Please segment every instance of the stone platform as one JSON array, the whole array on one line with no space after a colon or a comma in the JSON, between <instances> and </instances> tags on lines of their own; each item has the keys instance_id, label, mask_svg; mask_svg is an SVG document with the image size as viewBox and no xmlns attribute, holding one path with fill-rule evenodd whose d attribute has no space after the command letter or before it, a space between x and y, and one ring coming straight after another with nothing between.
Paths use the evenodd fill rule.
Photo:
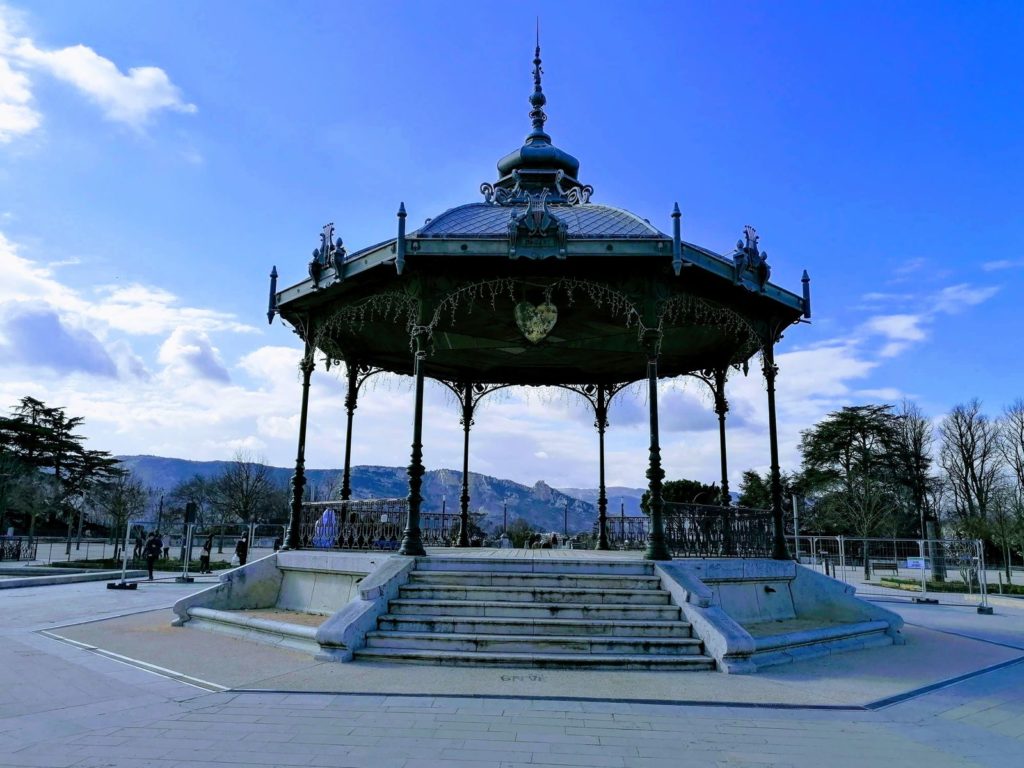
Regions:
<instances>
[{"instance_id":1,"label":"stone platform","mask_svg":"<svg viewBox=\"0 0 1024 768\"><path fill-rule=\"evenodd\" d=\"M899 616L855 597L853 588L790 562L755 559L680 560L658 563L642 560L639 553L562 550L446 550L432 550L427 558L411 558L385 553L305 551L280 552L223 575L220 583L177 602L175 625L206 628L309 653L322 660L351 661L353 657L376 661L539 668L706 669L740 673L820 655L902 642Z\"/></svg>"}]
</instances>

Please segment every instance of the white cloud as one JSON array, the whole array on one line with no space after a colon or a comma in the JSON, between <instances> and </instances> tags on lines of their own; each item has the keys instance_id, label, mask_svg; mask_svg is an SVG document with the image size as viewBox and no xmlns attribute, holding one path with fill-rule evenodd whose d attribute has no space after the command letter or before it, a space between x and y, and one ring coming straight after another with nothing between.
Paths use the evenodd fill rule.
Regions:
<instances>
[{"instance_id":1,"label":"white cloud","mask_svg":"<svg viewBox=\"0 0 1024 768\"><path fill-rule=\"evenodd\" d=\"M927 338L927 333L921 325L927 321L927 316L916 314L894 314L871 317L862 327L867 333L880 335L889 340L880 351L881 357L894 357L909 347L911 343L921 341Z\"/></svg>"},{"instance_id":2,"label":"white cloud","mask_svg":"<svg viewBox=\"0 0 1024 768\"><path fill-rule=\"evenodd\" d=\"M984 262L981 269L986 272L997 271L1024 267L1024 259L1019 259L1013 260L1003 259Z\"/></svg>"},{"instance_id":3,"label":"white cloud","mask_svg":"<svg viewBox=\"0 0 1024 768\"><path fill-rule=\"evenodd\" d=\"M179 382L183 380L202 379L219 382L230 382L230 376L223 362L220 352L212 343L206 333L193 328L178 328L173 331L160 347L158 361L165 366L165 374L170 381Z\"/></svg>"},{"instance_id":4,"label":"white cloud","mask_svg":"<svg viewBox=\"0 0 1024 768\"><path fill-rule=\"evenodd\" d=\"M139 130L146 126L158 112L169 110L184 113L196 113L197 107L185 100L181 92L163 69L153 66L133 67L124 72L112 61L87 46L79 44L57 49L40 48L30 37L20 34L22 25L12 10L0 4L0 144L30 133L41 125L43 115L33 106L32 73L43 73L70 85L100 108L107 119Z\"/></svg>"},{"instance_id":5,"label":"white cloud","mask_svg":"<svg viewBox=\"0 0 1024 768\"><path fill-rule=\"evenodd\" d=\"M181 327L198 329L205 332L224 331L243 333L253 333L257 330L251 325L239 322L233 315L211 309L180 306L178 297L163 289L133 283L126 286L102 286L95 291L100 300L84 309L87 313L111 327L132 334L163 334Z\"/></svg>"},{"instance_id":6,"label":"white cloud","mask_svg":"<svg viewBox=\"0 0 1024 768\"><path fill-rule=\"evenodd\" d=\"M8 143L14 139L32 132L41 124L42 115L32 107L32 94L28 77L23 73L13 69L0 50L0 143Z\"/></svg>"},{"instance_id":7,"label":"white cloud","mask_svg":"<svg viewBox=\"0 0 1024 768\"><path fill-rule=\"evenodd\" d=\"M924 297L908 296L908 302L915 299L920 308L917 312L897 313L873 316L863 323L855 336L865 340L878 335L885 340L878 352L880 357L888 358L897 356L913 345L928 338L928 326L935 321L938 315L955 315L988 300L1000 290L1000 286L978 286L962 283L944 287L937 292ZM865 294L864 300L897 299L898 294Z\"/></svg>"},{"instance_id":8,"label":"white cloud","mask_svg":"<svg viewBox=\"0 0 1024 768\"><path fill-rule=\"evenodd\" d=\"M993 296L1001 289L997 286L987 286L979 287L964 283L946 287L939 292L935 298L935 310L948 314L958 314L967 308L982 303Z\"/></svg>"}]
</instances>

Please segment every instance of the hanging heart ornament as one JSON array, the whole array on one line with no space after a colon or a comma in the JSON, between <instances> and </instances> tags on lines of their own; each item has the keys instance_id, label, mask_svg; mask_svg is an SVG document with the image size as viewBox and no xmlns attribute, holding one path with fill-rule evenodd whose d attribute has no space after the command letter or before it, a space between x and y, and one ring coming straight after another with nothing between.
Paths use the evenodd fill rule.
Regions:
<instances>
[{"instance_id":1,"label":"hanging heart ornament","mask_svg":"<svg viewBox=\"0 0 1024 768\"><path fill-rule=\"evenodd\" d=\"M548 300L538 305L534 305L528 302L521 302L515 306L515 319L518 327L527 340L535 344L541 341L549 334L556 324L558 316L557 307Z\"/></svg>"}]
</instances>

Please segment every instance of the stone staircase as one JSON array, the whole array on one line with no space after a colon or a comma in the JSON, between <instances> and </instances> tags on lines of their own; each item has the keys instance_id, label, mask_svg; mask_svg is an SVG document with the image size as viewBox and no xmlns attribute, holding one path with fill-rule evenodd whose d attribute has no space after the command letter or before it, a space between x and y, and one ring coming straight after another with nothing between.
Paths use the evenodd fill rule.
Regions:
<instances>
[{"instance_id":1,"label":"stone staircase","mask_svg":"<svg viewBox=\"0 0 1024 768\"><path fill-rule=\"evenodd\" d=\"M555 668L714 670L715 661L704 653L703 646L661 585L650 562L591 559L511 559L432 556L420 559L398 598L390 601L388 612L379 618L377 629L367 633L365 647L355 652L355 659L391 662Z\"/></svg>"}]
</instances>

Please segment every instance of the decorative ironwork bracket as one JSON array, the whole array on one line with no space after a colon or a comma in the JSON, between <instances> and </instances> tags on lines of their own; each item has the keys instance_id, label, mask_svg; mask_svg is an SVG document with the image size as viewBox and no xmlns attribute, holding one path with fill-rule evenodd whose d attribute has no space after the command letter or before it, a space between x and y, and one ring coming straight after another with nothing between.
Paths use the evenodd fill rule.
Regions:
<instances>
[{"instance_id":1,"label":"decorative ironwork bracket","mask_svg":"<svg viewBox=\"0 0 1024 768\"><path fill-rule=\"evenodd\" d=\"M323 228L320 236L321 242L320 247L314 250L308 266L308 272L314 283L314 290L319 288L324 268L332 268L335 276L334 282L340 282L343 278L343 266L347 251L340 236L335 243L333 239L334 231L334 223L328 223Z\"/></svg>"},{"instance_id":2,"label":"decorative ironwork bracket","mask_svg":"<svg viewBox=\"0 0 1024 768\"><path fill-rule=\"evenodd\" d=\"M737 242L737 247L732 255L734 267L734 282L738 285L745 285L744 277L749 275L754 282L760 292L764 292L771 274L771 269L767 262L768 253L759 249L759 236L755 228L747 224L744 228L744 239Z\"/></svg>"},{"instance_id":3,"label":"decorative ironwork bracket","mask_svg":"<svg viewBox=\"0 0 1024 768\"><path fill-rule=\"evenodd\" d=\"M549 192L546 188L538 196L528 196L526 211L520 214L511 213L508 226L509 248L509 259L516 259L520 256L533 259L544 259L553 256L560 259L565 259L567 255L568 226L548 209Z\"/></svg>"}]
</instances>

